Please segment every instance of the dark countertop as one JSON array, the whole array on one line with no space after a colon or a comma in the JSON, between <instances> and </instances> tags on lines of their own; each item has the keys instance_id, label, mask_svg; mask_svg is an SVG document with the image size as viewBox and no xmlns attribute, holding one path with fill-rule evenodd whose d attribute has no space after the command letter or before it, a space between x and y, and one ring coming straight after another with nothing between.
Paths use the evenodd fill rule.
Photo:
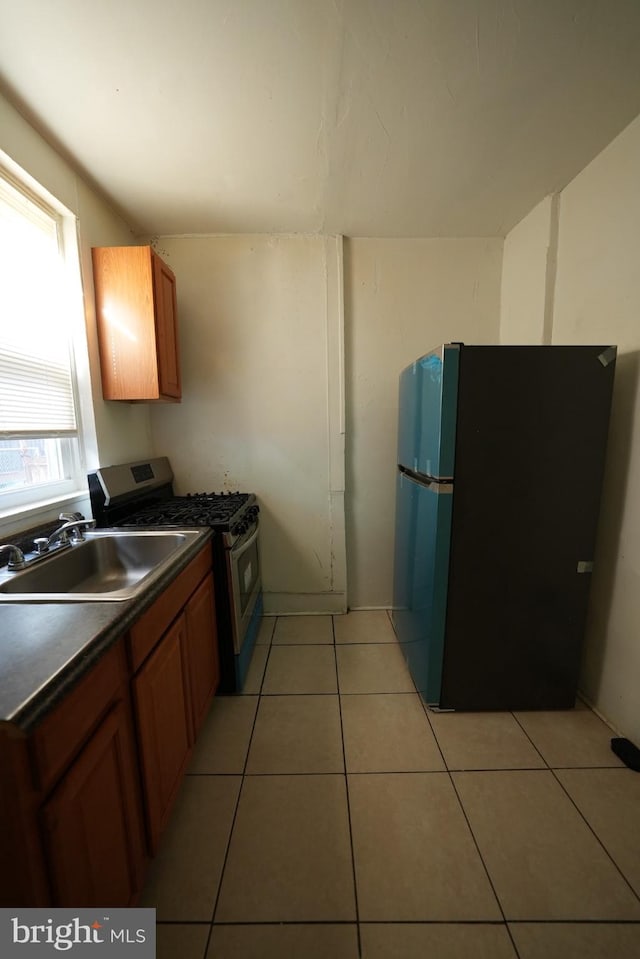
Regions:
<instances>
[{"instance_id":1,"label":"dark countertop","mask_svg":"<svg viewBox=\"0 0 640 959\"><path fill-rule=\"evenodd\" d=\"M202 529L197 539L187 547L156 581L134 599L114 602L0 603L0 723L8 723L25 733L31 732L97 661L158 597L182 569L186 567L211 538L211 530Z\"/></svg>"}]
</instances>

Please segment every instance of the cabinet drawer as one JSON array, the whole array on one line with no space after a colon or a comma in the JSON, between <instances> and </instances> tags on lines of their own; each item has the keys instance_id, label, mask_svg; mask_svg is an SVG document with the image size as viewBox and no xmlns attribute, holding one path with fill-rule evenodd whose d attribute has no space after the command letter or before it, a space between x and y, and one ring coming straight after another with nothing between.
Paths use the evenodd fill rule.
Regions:
<instances>
[{"instance_id":1,"label":"cabinet drawer","mask_svg":"<svg viewBox=\"0 0 640 959\"><path fill-rule=\"evenodd\" d=\"M37 785L44 790L48 788L82 746L108 709L121 687L127 680L126 661L123 640L115 644L80 683L63 700L35 731L31 740L31 748Z\"/></svg>"},{"instance_id":2,"label":"cabinet drawer","mask_svg":"<svg viewBox=\"0 0 640 959\"><path fill-rule=\"evenodd\" d=\"M131 628L129 636L131 666L135 673L184 606L200 582L212 567L212 545L208 543L204 548L167 588L156 601Z\"/></svg>"}]
</instances>

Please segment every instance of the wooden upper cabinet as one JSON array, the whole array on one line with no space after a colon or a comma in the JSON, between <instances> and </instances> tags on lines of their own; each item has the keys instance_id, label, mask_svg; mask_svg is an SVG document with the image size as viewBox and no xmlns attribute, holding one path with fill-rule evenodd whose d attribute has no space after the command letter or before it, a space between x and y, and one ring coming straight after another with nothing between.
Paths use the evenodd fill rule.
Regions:
<instances>
[{"instance_id":1,"label":"wooden upper cabinet","mask_svg":"<svg viewBox=\"0 0 640 959\"><path fill-rule=\"evenodd\" d=\"M100 355L103 395L105 399L135 402L180 401L181 393L175 276L150 246L92 248L96 305L96 318Z\"/></svg>"}]
</instances>

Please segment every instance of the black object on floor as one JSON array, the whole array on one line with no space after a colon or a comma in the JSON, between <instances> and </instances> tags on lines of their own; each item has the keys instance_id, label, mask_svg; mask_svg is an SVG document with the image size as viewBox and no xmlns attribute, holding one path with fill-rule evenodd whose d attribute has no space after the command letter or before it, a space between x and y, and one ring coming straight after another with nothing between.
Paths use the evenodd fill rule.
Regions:
<instances>
[{"instance_id":1,"label":"black object on floor","mask_svg":"<svg viewBox=\"0 0 640 959\"><path fill-rule=\"evenodd\" d=\"M634 770L640 772L640 749L632 743L627 738L611 738L611 749L621 760L625 765Z\"/></svg>"}]
</instances>

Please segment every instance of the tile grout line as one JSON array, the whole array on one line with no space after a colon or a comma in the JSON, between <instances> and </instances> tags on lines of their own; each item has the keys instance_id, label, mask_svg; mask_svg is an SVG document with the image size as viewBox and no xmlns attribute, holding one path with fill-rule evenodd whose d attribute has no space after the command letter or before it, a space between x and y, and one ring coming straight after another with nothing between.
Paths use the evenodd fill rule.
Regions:
<instances>
[{"instance_id":1,"label":"tile grout line","mask_svg":"<svg viewBox=\"0 0 640 959\"><path fill-rule=\"evenodd\" d=\"M357 947L358 957L362 956L358 894L354 844L353 837L352 821L346 758L340 687L337 653L337 645L335 639L335 621L332 615L331 624L333 639L334 659L336 675L337 697L340 721L340 731L342 750L347 813L351 854L356 925Z\"/></svg>"},{"instance_id":2,"label":"tile grout line","mask_svg":"<svg viewBox=\"0 0 640 959\"><path fill-rule=\"evenodd\" d=\"M527 730L520 721L513 710L508 713L512 716L518 726L522 731L526 738L531 744L542 760L546 769L550 770L551 768L545 757L532 738L529 734Z\"/></svg>"},{"instance_id":3,"label":"tile grout line","mask_svg":"<svg viewBox=\"0 0 640 959\"><path fill-rule=\"evenodd\" d=\"M476 849L502 917L502 922L513 948L516 959L520 959L520 954L510 930L502 904L499 898L487 866L484 860L467 814L457 789L450 769L429 715L429 710L414 681L414 685L426 719L439 751L452 787Z\"/></svg>"},{"instance_id":4,"label":"tile grout line","mask_svg":"<svg viewBox=\"0 0 640 959\"><path fill-rule=\"evenodd\" d=\"M618 767L602 766L587 766L555 767L549 769L533 766L472 767L458 766L452 766L442 769L426 769L422 767L410 769L349 770L349 776L405 775L426 774L442 775L448 773L489 773L487 774L548 772L555 773L561 771L619 771ZM324 771L320 772L308 771L298 772L246 772L247 777L311 776L342 775L341 772ZM185 774L191 778L205 778L209 777L222 778L227 778L237 777L243 774L231 772L190 772ZM340 698L347 697L352 694L341 694ZM335 696L335 694L322 694L326 696ZM307 694L294 694L301 697Z\"/></svg>"},{"instance_id":5,"label":"tile grout line","mask_svg":"<svg viewBox=\"0 0 640 959\"><path fill-rule=\"evenodd\" d=\"M595 830L581 810L578 805L557 775L554 768L549 769L554 779L575 809L604 852L633 894L636 899L640 901L640 896L624 873ZM597 768L612 768L610 767L594 767Z\"/></svg>"},{"instance_id":6,"label":"tile grout line","mask_svg":"<svg viewBox=\"0 0 640 959\"><path fill-rule=\"evenodd\" d=\"M369 646L374 647L399 645L394 633L394 638L390 640L376 641L368 641L364 640L358 641L316 641L312 642L306 641L297 641L293 640L273 643L278 648L285 648L289 646L334 646L337 648L349 648L355 646Z\"/></svg>"},{"instance_id":7,"label":"tile grout line","mask_svg":"<svg viewBox=\"0 0 640 959\"><path fill-rule=\"evenodd\" d=\"M474 773L479 772L550 772L566 794L577 810L579 814L613 863L615 867L637 898L640 898L606 849L601 841L555 774L555 770L550 765L543 754L513 711L508 711L545 765L541 767L534 767L515 769L459 770L450 770L445 759L445 764L449 772L457 771ZM451 776L452 784L477 848L484 867L493 888L492 882L462 802ZM548 922L564 922L576 920L514 920L523 922L529 921L541 924ZM436 731L431 723L427 706L423 703L424 710L439 747ZM517 948L509 927L511 923L505 918L505 923L514 948L517 953ZM618 768L616 767L557 767L562 768ZM500 901L494 888L495 895L502 913L504 914ZM582 920L586 922L599 922L603 920Z\"/></svg>"},{"instance_id":8,"label":"tile grout line","mask_svg":"<svg viewBox=\"0 0 640 959\"><path fill-rule=\"evenodd\" d=\"M361 925L372 926L400 926L404 925L435 926L492 926L501 927L505 925L581 925L586 926L590 925L609 926L627 925L640 927L640 919L558 918L533 919L529 918L513 918L505 921L498 919L493 920L469 919L379 919L361 920ZM262 919L260 920L234 920L222 921L214 925L221 927L272 926L319 926L330 925L355 926L354 920L334 919L317 919L271 920ZM207 920L175 919L177 920L158 920L156 924L160 926L208 926L212 924Z\"/></svg>"},{"instance_id":9,"label":"tile grout line","mask_svg":"<svg viewBox=\"0 0 640 959\"><path fill-rule=\"evenodd\" d=\"M640 929L640 919L618 919L580 918L549 918L543 919L519 918L515 918L508 921L509 925L560 925L582 925L586 926L591 925L607 926L626 925L638 926Z\"/></svg>"},{"instance_id":10,"label":"tile grout line","mask_svg":"<svg viewBox=\"0 0 640 959\"><path fill-rule=\"evenodd\" d=\"M486 864L476 837L456 786L451 771L447 770L449 774L450 781L473 841L494 896L503 919L503 924L511 942L516 956L519 959L520 954L510 929L508 921L505 914L504 909L490 874L487 864Z\"/></svg>"},{"instance_id":11,"label":"tile grout line","mask_svg":"<svg viewBox=\"0 0 640 959\"><path fill-rule=\"evenodd\" d=\"M516 958L520 959L520 954L512 934L501 902L485 861L458 791L453 778L452 772L449 768L447 761L430 718L427 707L418 691L424 713L441 755L450 782L478 855L502 917L502 923L511 942Z\"/></svg>"},{"instance_id":12,"label":"tile grout line","mask_svg":"<svg viewBox=\"0 0 640 959\"><path fill-rule=\"evenodd\" d=\"M436 732L431 722L428 709L420 696L424 711L451 779L453 787L474 840L477 849L490 882L493 889L493 884L462 802L452 777L451 773L456 771L473 773L478 772L549 772L561 788L620 875L635 897L640 901L640 896L633 887L606 847L556 774L556 770L565 769L617 769L617 766L588 766L552 767L513 711L510 714L540 757L544 763L544 767L535 767L511 769L494 769L450 770L439 744ZM547 922L573 922L577 920L543 920L514 920L523 922L530 921L540 924ZM581 920L585 922L607 922L608 920L592 919L594 920ZM640 920L613 920L617 922L640 922ZM504 917L504 911L494 888L497 900ZM509 921L505 918L505 924L509 929ZM509 932L514 948L517 948Z\"/></svg>"},{"instance_id":13,"label":"tile grout line","mask_svg":"<svg viewBox=\"0 0 640 959\"><path fill-rule=\"evenodd\" d=\"M625 769L624 765L619 762L615 763L613 762L609 765L595 764L571 765L553 765L547 761L541 750L537 746L533 739L514 711L510 711L512 716L526 737L544 762L547 769L551 771L555 770L588 769ZM587 705L587 711L597 716L597 714L591 707ZM599 717L604 725L609 725Z\"/></svg>"},{"instance_id":14,"label":"tile grout line","mask_svg":"<svg viewBox=\"0 0 640 959\"><path fill-rule=\"evenodd\" d=\"M209 934L202 959L206 959L209 950L214 928L215 918L218 907L231 845L234 830L246 776L246 770L256 723L260 707L261 693L271 652L273 636L277 622L276 616L266 658L259 691L257 697L257 702L243 766L240 786L230 827L217 890L211 915Z\"/></svg>"},{"instance_id":15,"label":"tile grout line","mask_svg":"<svg viewBox=\"0 0 640 959\"><path fill-rule=\"evenodd\" d=\"M614 866L636 899L640 900L640 896L626 876L614 858L578 806L556 773L559 769L616 769L624 767L612 766L586 766L570 767L564 766L552 767L548 762L514 712L512 711L511 715L544 761L547 769L578 813L580 817Z\"/></svg>"},{"instance_id":16,"label":"tile grout line","mask_svg":"<svg viewBox=\"0 0 640 959\"><path fill-rule=\"evenodd\" d=\"M242 780L231 825L212 916L210 922L204 921L197 921L190 924L197 925L209 925L209 934L202 959L206 959L215 926L252 926L271 925L275 926L290 925L340 925L351 926L355 925L356 929L358 945L358 955L361 955L356 883L355 878L355 866L351 828L351 822L346 771L346 764L342 731L342 720L340 712L341 726L341 735L343 751L343 772L335 774L344 776L347 802L347 812L351 850L352 866L356 912L355 922L351 920L343 920L265 921L235 921L215 923L215 914L217 910L232 838L245 779L253 776L296 775L291 773L273 774L253 774L247 773L248 760L262 697L267 694L262 693L270 656L274 645L272 638L265 663L259 692L257 696L258 701L255 712L242 773ZM327 644L281 644L285 645L323 645L332 646L334 651L334 667L336 674L336 685L338 686L337 658L335 653L336 643ZM339 688L335 694L338 702L340 708ZM313 694L298 693L288 695L300 695L304 696ZM199 775L220 775L218 774L195 774ZM298 775L314 775L308 773ZM226 775L238 775L230 773ZM173 924L185 924L176 922ZM272 637L275 633L275 628Z\"/></svg>"}]
</instances>

